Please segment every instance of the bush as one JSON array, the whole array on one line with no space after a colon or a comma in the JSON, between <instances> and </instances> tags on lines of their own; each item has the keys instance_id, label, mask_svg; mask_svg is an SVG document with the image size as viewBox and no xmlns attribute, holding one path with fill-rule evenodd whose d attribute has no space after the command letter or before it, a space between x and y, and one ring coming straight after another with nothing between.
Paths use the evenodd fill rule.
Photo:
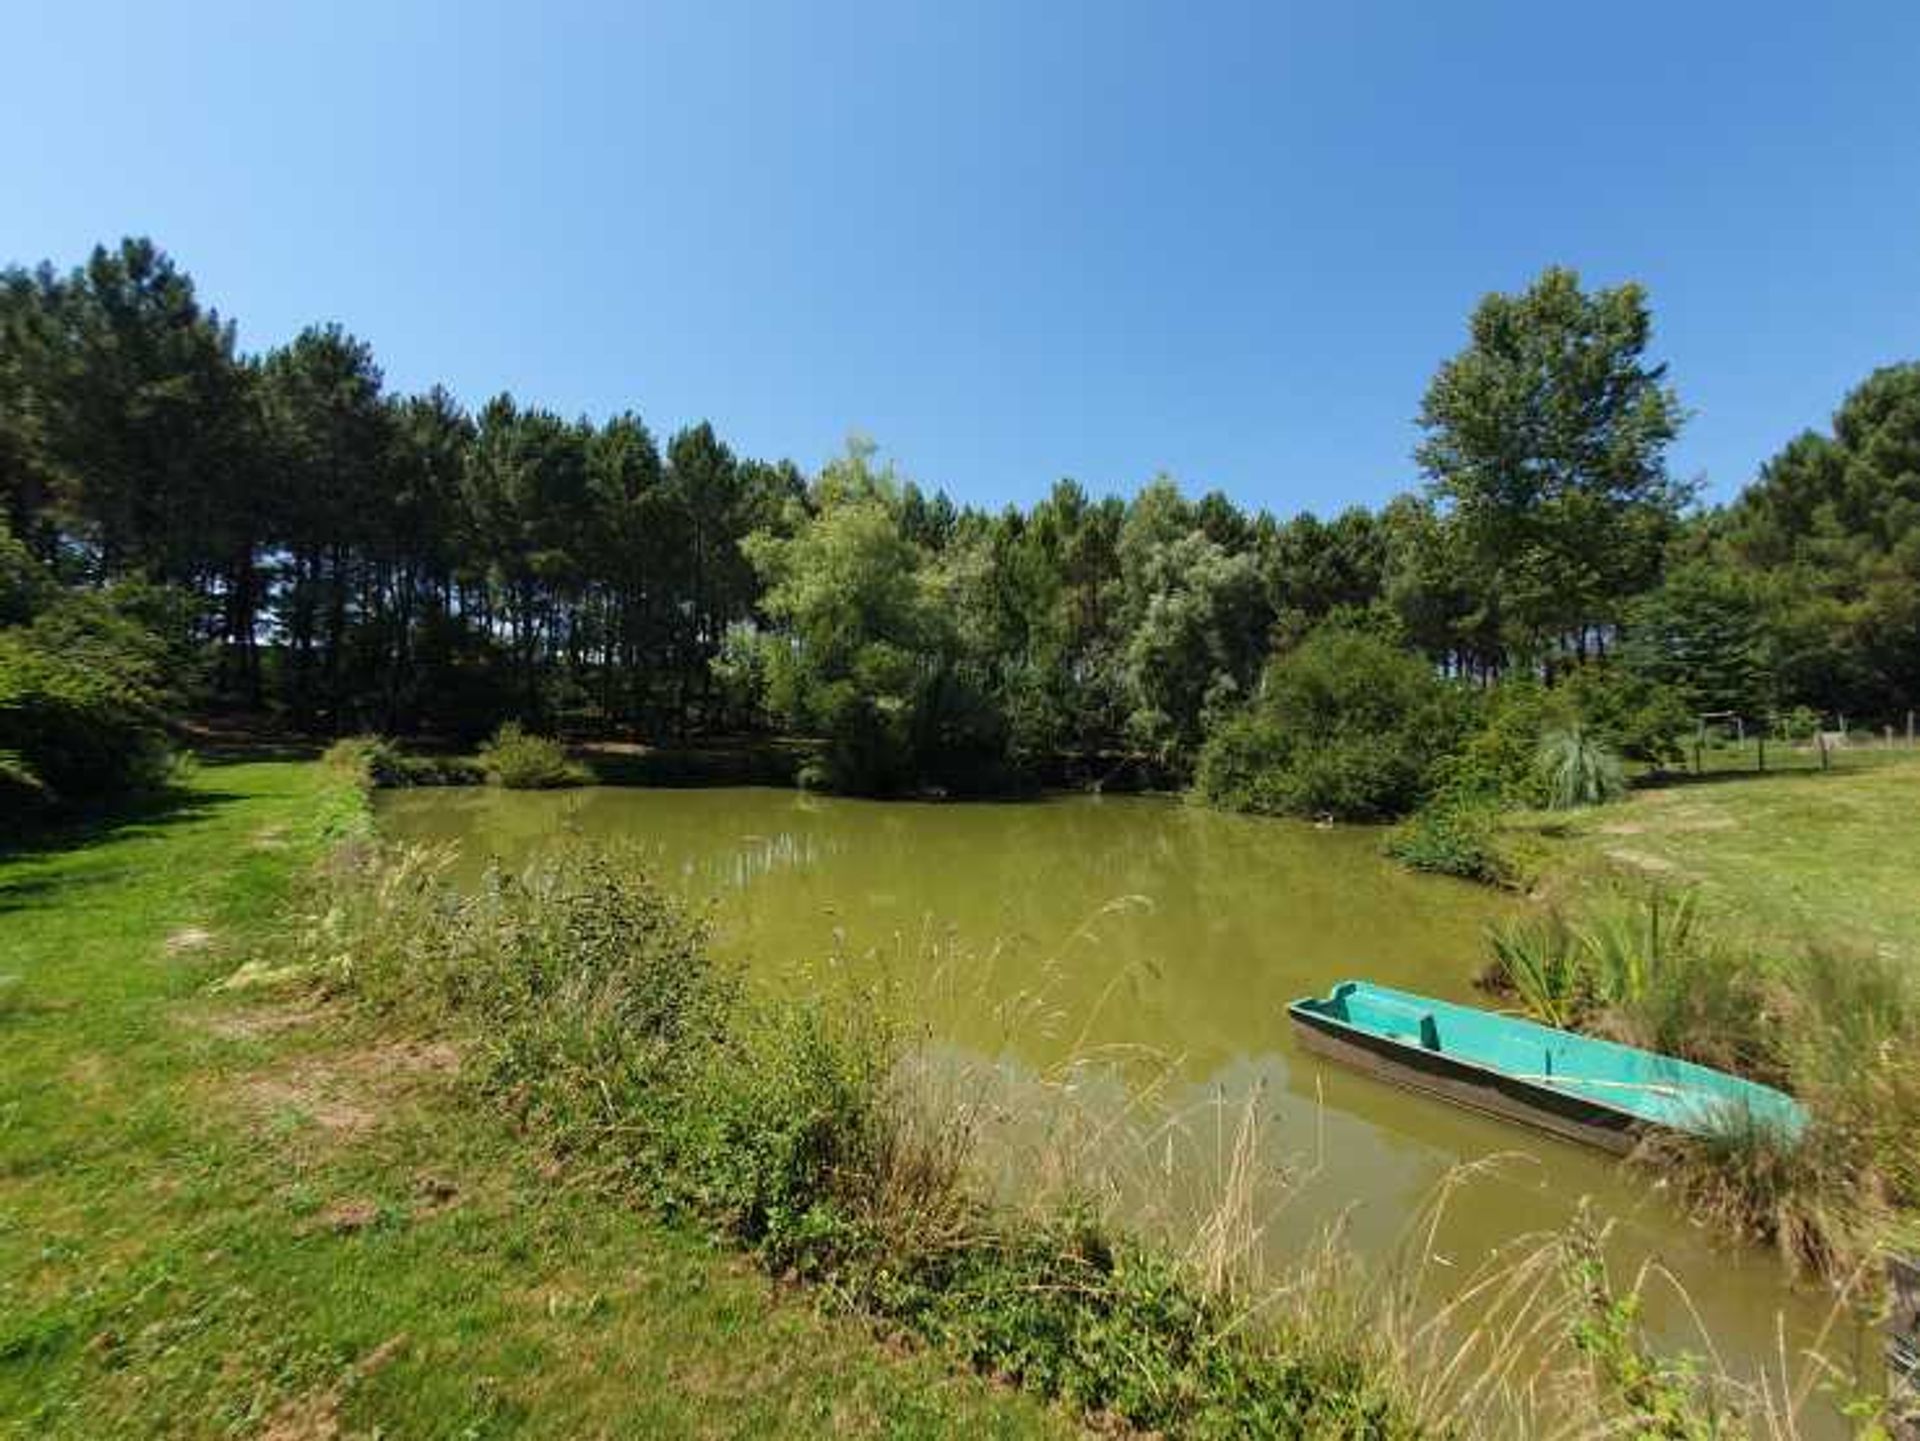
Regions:
<instances>
[{"instance_id":1,"label":"bush","mask_svg":"<svg viewBox=\"0 0 1920 1441\"><path fill-rule=\"evenodd\" d=\"M403 758L404 784L425 787L448 786L474 786L486 784L487 776L486 769L478 759L460 756L409 756Z\"/></svg>"},{"instance_id":2,"label":"bush","mask_svg":"<svg viewBox=\"0 0 1920 1441\"><path fill-rule=\"evenodd\" d=\"M1625 776L1619 757L1587 727L1577 724L1547 731L1540 740L1537 765L1546 786L1548 805L1554 809L1568 809L1603 804L1617 799L1625 792Z\"/></svg>"},{"instance_id":3,"label":"bush","mask_svg":"<svg viewBox=\"0 0 1920 1441\"><path fill-rule=\"evenodd\" d=\"M547 789L585 784L590 778L584 768L569 761L564 748L557 740L528 732L515 720L501 725L480 751L479 762L488 778L495 784L510 789Z\"/></svg>"},{"instance_id":4,"label":"bush","mask_svg":"<svg viewBox=\"0 0 1920 1441\"><path fill-rule=\"evenodd\" d=\"M1323 627L1269 666L1262 694L1253 707L1218 724L1203 746L1195 778L1195 792L1208 803L1228 809L1373 820L1403 815L1415 808L1433 786L1435 758L1454 748L1465 732L1472 702L1461 691L1437 677L1428 662L1367 631Z\"/></svg>"},{"instance_id":5,"label":"bush","mask_svg":"<svg viewBox=\"0 0 1920 1441\"><path fill-rule=\"evenodd\" d=\"M1431 799L1393 832L1386 845L1387 855L1412 869L1493 884L1509 884L1516 879L1517 865L1498 843L1498 809L1485 801L1448 794Z\"/></svg>"},{"instance_id":6,"label":"bush","mask_svg":"<svg viewBox=\"0 0 1920 1441\"><path fill-rule=\"evenodd\" d=\"M375 735L362 735L343 738L332 743L323 755L322 763L351 774L364 789L478 785L486 783L487 773L480 760L454 756L410 756L403 753L394 741Z\"/></svg>"},{"instance_id":7,"label":"bush","mask_svg":"<svg viewBox=\"0 0 1920 1441\"><path fill-rule=\"evenodd\" d=\"M28 623L0 629L0 795L19 810L95 802L161 786L167 778L170 754L166 728L173 698L166 685L167 653L159 638L115 610L111 595L43 591L54 598Z\"/></svg>"},{"instance_id":8,"label":"bush","mask_svg":"<svg viewBox=\"0 0 1920 1441\"><path fill-rule=\"evenodd\" d=\"M1623 755L1659 768L1681 761L1685 755L1685 739L1695 728L1696 716L1678 690L1613 665L1591 664L1574 669L1562 687L1572 712L1604 743Z\"/></svg>"},{"instance_id":9,"label":"bush","mask_svg":"<svg viewBox=\"0 0 1920 1441\"><path fill-rule=\"evenodd\" d=\"M1548 791L1536 764L1540 737L1545 728L1571 719L1566 698L1527 678L1504 681L1485 696L1469 730L1457 748L1435 764L1435 791L1463 803L1470 802L1506 809L1532 809L1546 806Z\"/></svg>"},{"instance_id":10,"label":"bush","mask_svg":"<svg viewBox=\"0 0 1920 1441\"><path fill-rule=\"evenodd\" d=\"M1697 936L1695 892L1667 892L1656 887L1637 897L1617 896L1574 919L1557 909L1496 923L1487 934L1493 959L1480 979L1487 988L1515 995L1527 1011L1551 1026L1619 1030L1636 1007L1645 1006L1656 993L1666 995L1680 977L1696 975L1709 952ZM1684 1055L1691 1054L1681 1038L1662 1032L1655 1047ZM1714 1065L1717 1057L1692 1056Z\"/></svg>"},{"instance_id":11,"label":"bush","mask_svg":"<svg viewBox=\"0 0 1920 1441\"><path fill-rule=\"evenodd\" d=\"M342 738L333 742L322 755L322 764L352 776L357 783L368 789L401 786L408 784L407 763L394 742L376 735L366 734Z\"/></svg>"},{"instance_id":12,"label":"bush","mask_svg":"<svg viewBox=\"0 0 1920 1441\"><path fill-rule=\"evenodd\" d=\"M1527 1012L1550 1024L1586 1031L1698 1062L1787 1090L1805 1104L1811 1121L1797 1140L1766 1126L1738 1125L1708 1137L1665 1135L1649 1139L1638 1156L1718 1231L1775 1245L1796 1266L1838 1278L1872 1252L1891 1224L1920 1212L1920 1066L1920 990L1898 959L1873 953L1843 954L1817 950L1767 956L1704 934L1690 896L1653 892L1636 901L1615 900L1573 917L1554 912L1506 923L1490 933L1493 959L1482 982L1517 999Z\"/></svg>"}]
</instances>

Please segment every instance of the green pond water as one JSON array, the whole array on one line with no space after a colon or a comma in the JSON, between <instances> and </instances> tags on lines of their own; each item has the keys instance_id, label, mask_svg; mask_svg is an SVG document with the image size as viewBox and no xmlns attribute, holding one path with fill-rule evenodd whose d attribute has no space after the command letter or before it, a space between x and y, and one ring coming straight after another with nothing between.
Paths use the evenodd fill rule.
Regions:
<instances>
[{"instance_id":1,"label":"green pond water","mask_svg":"<svg viewBox=\"0 0 1920 1441\"><path fill-rule=\"evenodd\" d=\"M1408 874L1380 857L1378 832L1220 815L1166 800L1074 796L1011 804L867 802L746 788L532 793L476 789L387 793L380 804L381 829L396 840L455 843L466 876L493 860L514 866L570 835L621 842L682 893L712 904L718 947L783 985L884 984L922 1022L970 1101L987 1094L1003 1183L1018 1194L1066 1168L1098 1165L1117 1204L1179 1243L1230 1190L1244 1118L1259 1119L1247 1221L1268 1275L1281 1275L1303 1245L1335 1223L1363 1256L1382 1267L1420 1264L1430 1293L1441 1297L1497 1249L1566 1222L1584 1197L1614 1225L1609 1256L1618 1278L1652 1261L1680 1282L1649 1284L1646 1315L1663 1341L1702 1350L1695 1309L1734 1370L1777 1361L1782 1326L1790 1355L1828 1316L1822 1298L1789 1290L1774 1259L1717 1244L1681 1218L1646 1175L1625 1173L1608 1157L1390 1086L1303 1054L1291 1037L1285 1003L1354 976L1471 1004L1486 924L1516 901L1468 884ZM1415 1222L1450 1171L1500 1157L1453 1194L1428 1245ZM1847 1322L1826 1338L1826 1351L1865 1356L1873 1340Z\"/></svg>"}]
</instances>

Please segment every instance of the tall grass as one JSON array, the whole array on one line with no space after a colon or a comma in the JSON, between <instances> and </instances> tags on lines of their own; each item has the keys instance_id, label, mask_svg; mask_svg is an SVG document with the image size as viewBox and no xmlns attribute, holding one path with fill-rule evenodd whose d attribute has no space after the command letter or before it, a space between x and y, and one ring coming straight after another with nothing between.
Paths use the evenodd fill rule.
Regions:
<instances>
[{"instance_id":1,"label":"tall grass","mask_svg":"<svg viewBox=\"0 0 1920 1441\"><path fill-rule=\"evenodd\" d=\"M1697 955L1696 898L1691 891L1672 892L1656 887L1636 896L1618 895L1574 917L1556 908L1503 921L1489 931L1491 963L1482 980L1491 989L1512 991L1526 1010L1555 1027L1579 1027L1616 1008L1639 1006L1692 970Z\"/></svg>"},{"instance_id":2,"label":"tall grass","mask_svg":"<svg viewBox=\"0 0 1920 1441\"><path fill-rule=\"evenodd\" d=\"M1219 1258L1212 1273L1111 1225L1092 1202L1067 1196L1010 1210L981 1193L971 1152L978 1114L935 1104L918 1085L908 1039L880 994L802 998L762 995L711 959L702 923L643 877L632 857L575 849L460 895L444 884L445 857L423 851L365 852L347 862L309 918L300 941L313 963L365 1002L460 1035L486 1091L599 1183L731 1239L773 1273L805 1280L884 1323L945 1347L971 1365L1139 1429L1310 1435L1412 1436L1419 1425L1364 1339L1270 1321L1249 1326L1228 1280L1245 1222L1223 1217L1206 1249Z\"/></svg>"},{"instance_id":3,"label":"tall grass","mask_svg":"<svg viewBox=\"0 0 1920 1441\"><path fill-rule=\"evenodd\" d=\"M1005 1002L1005 1026L1049 1028L1071 1059L1039 1076L947 1053L904 1024L894 983L815 974L800 994L751 986L711 955L703 919L646 881L633 854L571 848L462 892L447 884L447 853L359 846L343 853L316 893L296 941L316 969L363 1004L457 1037L483 1090L556 1150L573 1173L732 1241L772 1273L811 1282L823 1296L1116 1426L1198 1435L1693 1434L1732 1408L1766 1412L1774 1400L1654 1356L1640 1336L1633 1308L1594 1270L1599 1242L1582 1232L1515 1245L1443 1296L1430 1267L1442 1210L1476 1178L1469 1167L1438 1194L1401 1260L1367 1275L1335 1229L1267 1275L1272 1223L1292 1191L1286 1166L1277 1163L1260 1088L1183 1112L1158 1106L1173 1059L1088 1049L1050 989L1064 959ZM1167 1186L1175 1147L1210 1129L1211 1193L1182 1227L1120 1224L1121 1200ZM994 962L922 936L919 1009ZM994 1187L988 1130L1037 1117L1011 1184ZM1096 945L1103 910L1068 945Z\"/></svg>"},{"instance_id":4,"label":"tall grass","mask_svg":"<svg viewBox=\"0 0 1920 1441\"><path fill-rule=\"evenodd\" d=\"M1833 1279L1848 1275L1892 1227L1920 1217L1920 988L1909 969L1885 954L1820 948L1763 954L1706 933L1692 897L1653 889L1634 899L1613 898L1574 918L1555 912L1503 924L1489 935L1492 960L1482 981L1539 1019L1696 1061L1788 1090L1807 1107L1811 1123L1798 1139L1733 1120L1717 1135L1651 1137L1640 1152L1715 1229L1776 1245L1793 1266Z\"/></svg>"}]
</instances>

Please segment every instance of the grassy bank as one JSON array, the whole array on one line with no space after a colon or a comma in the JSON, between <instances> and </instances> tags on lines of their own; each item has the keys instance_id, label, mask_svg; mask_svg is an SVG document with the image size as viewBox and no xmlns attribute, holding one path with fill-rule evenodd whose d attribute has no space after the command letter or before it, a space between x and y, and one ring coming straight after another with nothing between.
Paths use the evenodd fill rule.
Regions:
<instances>
[{"instance_id":1,"label":"grassy bank","mask_svg":"<svg viewBox=\"0 0 1920 1441\"><path fill-rule=\"evenodd\" d=\"M1189 1434L1367 1435L1526 1430L1538 1378L1570 1433L1728 1434L1753 1397L1647 1352L1587 1238L1550 1239L1521 1264L1463 1284L1452 1314L1429 1324L1397 1304L1400 1283L1355 1290L1343 1263L1308 1255L1272 1290L1241 1290L1225 1247L1216 1273L1130 1237L1066 1194L1012 1213L985 1200L969 1179L967 1114L926 1105L901 1083L904 1036L882 1005L765 1005L707 951L699 924L618 857L580 851L464 896L443 886L431 856L391 852L365 835L360 797L325 765L213 765L147 814L41 841L0 860L0 974L12 974L0 1029L0 1429L53 1435L176 1434L1054 1434L1084 1421ZM1222 1233L1251 1222L1223 1209Z\"/></svg>"},{"instance_id":2,"label":"grassy bank","mask_svg":"<svg viewBox=\"0 0 1920 1441\"><path fill-rule=\"evenodd\" d=\"M1731 772L1636 789L1621 803L1579 812L1517 816L1507 828L1525 841L1550 895L1575 898L1609 879L1655 880L1668 885L1695 885L1719 922L1758 942L1865 947L1904 956L1920 969L1920 757L1896 750L1849 755L1832 771Z\"/></svg>"},{"instance_id":3,"label":"grassy bank","mask_svg":"<svg viewBox=\"0 0 1920 1441\"><path fill-rule=\"evenodd\" d=\"M0 1055L0 1433L44 1435L246 1435L915 1434L1047 1435L1072 1428L1028 1399L918 1356L878 1349L861 1326L828 1320L687 1233L665 1228L554 1172L547 1155L474 1106L464 1058L445 1045L297 995L210 992L208 986L275 942L292 877L358 817L358 802L311 764L218 764L141 813L37 839L0 857Z\"/></svg>"},{"instance_id":4,"label":"grassy bank","mask_svg":"<svg viewBox=\"0 0 1920 1441\"><path fill-rule=\"evenodd\" d=\"M1540 909L1495 934L1489 978L1516 1005L1541 1019L1699 1061L1785 1089L1805 1104L1811 1122L1797 1146L1761 1129L1652 1147L1644 1157L1715 1228L1776 1244L1792 1263L1848 1285L1885 1245L1911 1251L1920 1237L1920 1177L1913 1140L1920 1130L1920 892L1912 843L1920 801L1920 763L1896 751L1828 773L1723 774L1640 789L1621 804L1507 822L1539 858Z\"/></svg>"}]
</instances>

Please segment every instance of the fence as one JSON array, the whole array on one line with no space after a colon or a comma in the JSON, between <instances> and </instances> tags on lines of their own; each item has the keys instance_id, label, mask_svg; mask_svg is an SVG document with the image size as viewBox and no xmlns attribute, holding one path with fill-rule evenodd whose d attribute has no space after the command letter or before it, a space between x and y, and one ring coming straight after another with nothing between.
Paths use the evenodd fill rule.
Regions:
<instances>
[{"instance_id":1,"label":"fence","mask_svg":"<svg viewBox=\"0 0 1920 1441\"><path fill-rule=\"evenodd\" d=\"M1767 719L1757 719L1751 724L1731 711L1702 714L1689 750L1686 768L1697 774L1744 771L1830 770L1852 760L1867 763L1889 753L1920 752L1920 736L1916 729L1916 713L1909 711L1903 725L1851 726L1845 714L1830 718L1838 722L1829 730L1827 717L1806 716L1805 725L1784 733Z\"/></svg>"}]
</instances>

